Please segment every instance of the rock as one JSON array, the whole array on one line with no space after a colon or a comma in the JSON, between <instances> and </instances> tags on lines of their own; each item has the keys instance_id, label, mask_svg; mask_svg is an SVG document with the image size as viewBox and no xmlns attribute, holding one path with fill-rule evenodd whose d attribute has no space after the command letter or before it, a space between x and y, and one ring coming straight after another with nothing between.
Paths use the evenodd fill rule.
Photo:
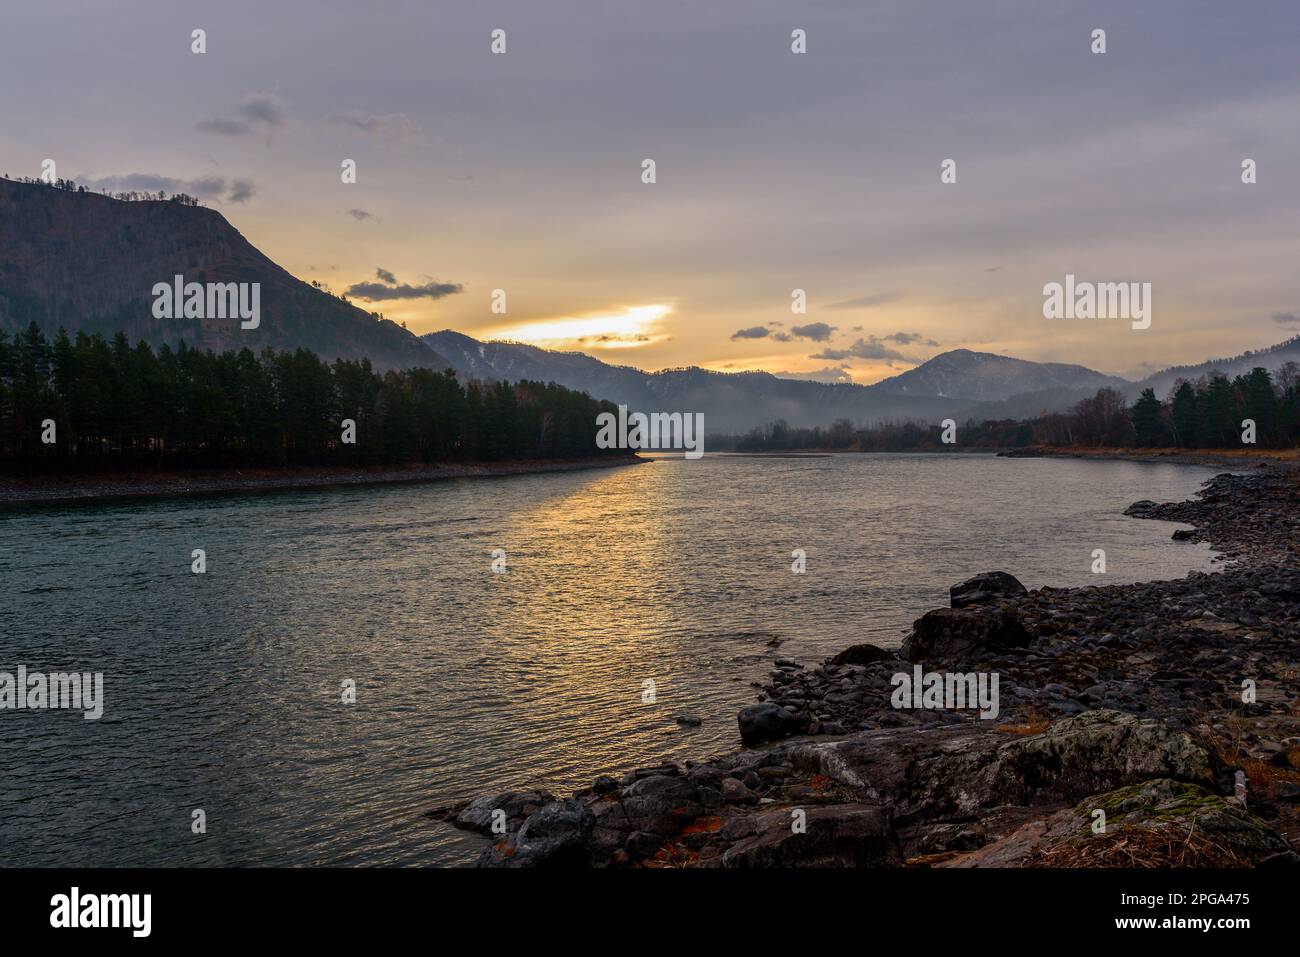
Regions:
<instances>
[{"instance_id":1,"label":"rock","mask_svg":"<svg viewBox=\"0 0 1300 957\"><path fill-rule=\"evenodd\" d=\"M901 655L905 660L933 665L953 665L1028 646L1033 639L1020 615L1011 609L968 608L964 609L938 609L928 612L914 623L912 631L902 644Z\"/></svg>"},{"instance_id":2,"label":"rock","mask_svg":"<svg viewBox=\"0 0 1300 957\"><path fill-rule=\"evenodd\" d=\"M596 778L593 783L593 790L596 794L601 795L614 791L618 788L618 782L612 777L608 775L601 775Z\"/></svg>"},{"instance_id":3,"label":"rock","mask_svg":"<svg viewBox=\"0 0 1300 957\"><path fill-rule=\"evenodd\" d=\"M626 840L624 849L629 858L634 861L646 859L652 857L663 843L662 837L648 832L636 831L629 835Z\"/></svg>"},{"instance_id":4,"label":"rock","mask_svg":"<svg viewBox=\"0 0 1300 957\"><path fill-rule=\"evenodd\" d=\"M890 659L894 657L892 653L868 642L849 646L829 660L832 665L870 664L877 661Z\"/></svg>"},{"instance_id":5,"label":"rock","mask_svg":"<svg viewBox=\"0 0 1300 957\"><path fill-rule=\"evenodd\" d=\"M721 866L739 868L770 867L812 868L817 867L866 867L899 866L902 861L886 812L878 806L865 804L842 804L811 807L803 810L805 830L801 832L794 830L792 810L777 810L761 813L752 821L757 833L739 840L722 854Z\"/></svg>"},{"instance_id":6,"label":"rock","mask_svg":"<svg viewBox=\"0 0 1300 957\"><path fill-rule=\"evenodd\" d=\"M689 715L679 715L674 718L677 724L688 727L696 727L702 725L703 721L697 717Z\"/></svg>"},{"instance_id":7,"label":"rock","mask_svg":"<svg viewBox=\"0 0 1300 957\"><path fill-rule=\"evenodd\" d=\"M956 609L993 602L1003 598L1028 594L1027 589L1012 575L999 571L991 571L982 573L950 587L950 603L952 608Z\"/></svg>"},{"instance_id":8,"label":"rock","mask_svg":"<svg viewBox=\"0 0 1300 957\"><path fill-rule=\"evenodd\" d=\"M746 785L736 778L726 778L720 782L720 791L723 802L731 804L748 804L755 803L758 797Z\"/></svg>"},{"instance_id":9,"label":"rock","mask_svg":"<svg viewBox=\"0 0 1300 957\"><path fill-rule=\"evenodd\" d=\"M775 704L767 702L745 708L738 714L738 723L742 741L747 744L759 743L801 733L805 724L794 714Z\"/></svg>"},{"instance_id":10,"label":"rock","mask_svg":"<svg viewBox=\"0 0 1300 957\"><path fill-rule=\"evenodd\" d=\"M1215 754L1188 736L1159 722L1111 710L1097 710L1058 720L1041 734L1010 738L969 725L946 728L942 737L921 728L862 732L838 741L795 745L790 755L795 767L821 774L891 807L894 818L899 823L978 816L990 807L1074 803L1084 796L1162 776L1228 793L1232 784L1230 773Z\"/></svg>"},{"instance_id":11,"label":"rock","mask_svg":"<svg viewBox=\"0 0 1300 957\"><path fill-rule=\"evenodd\" d=\"M508 792L484 796L472 801L457 815L452 823L459 828L499 837L492 829L495 810L504 811L506 833L516 831L527 817L555 799L548 792L537 790Z\"/></svg>"},{"instance_id":12,"label":"rock","mask_svg":"<svg viewBox=\"0 0 1300 957\"><path fill-rule=\"evenodd\" d=\"M579 801L573 798L549 803L526 819L517 832L485 849L478 862L478 866L497 868L566 867L583 866L588 863L587 846L595 821L593 813Z\"/></svg>"},{"instance_id":13,"label":"rock","mask_svg":"<svg viewBox=\"0 0 1300 957\"><path fill-rule=\"evenodd\" d=\"M1234 801L1195 785L1161 778L1087 797L1073 808L1026 825L1007 837L955 859L941 863L940 867L1135 867L1237 867L1258 864L1300 861L1284 839ZM1092 828L1096 810L1105 813L1105 831L1097 834Z\"/></svg>"},{"instance_id":14,"label":"rock","mask_svg":"<svg viewBox=\"0 0 1300 957\"><path fill-rule=\"evenodd\" d=\"M642 779L623 790L621 803L630 827L665 837L675 833L704 811L699 787L688 779L679 777L656 776Z\"/></svg>"}]
</instances>

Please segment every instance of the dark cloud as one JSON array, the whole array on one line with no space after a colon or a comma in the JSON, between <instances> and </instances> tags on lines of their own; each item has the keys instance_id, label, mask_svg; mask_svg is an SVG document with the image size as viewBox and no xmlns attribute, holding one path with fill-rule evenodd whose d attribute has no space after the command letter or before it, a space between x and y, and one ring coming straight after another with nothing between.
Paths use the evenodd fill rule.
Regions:
<instances>
[{"instance_id":1,"label":"dark cloud","mask_svg":"<svg viewBox=\"0 0 1300 957\"><path fill-rule=\"evenodd\" d=\"M198 131L230 136L241 136L248 135L259 129L270 129L282 127L285 122L285 103L273 93L253 93L243 96L235 111L242 118L218 117L201 121L195 125Z\"/></svg>"},{"instance_id":2,"label":"dark cloud","mask_svg":"<svg viewBox=\"0 0 1300 957\"><path fill-rule=\"evenodd\" d=\"M380 267L375 271L382 282L366 282L353 284L345 290L345 295L369 301L379 301L422 298L438 299L462 292L463 288L462 284L442 283L434 281L421 285L400 284L391 272Z\"/></svg>"},{"instance_id":3,"label":"dark cloud","mask_svg":"<svg viewBox=\"0 0 1300 957\"><path fill-rule=\"evenodd\" d=\"M818 342L828 341L836 328L823 322L816 322L806 325L791 327L792 336L809 339Z\"/></svg>"},{"instance_id":4,"label":"dark cloud","mask_svg":"<svg viewBox=\"0 0 1300 957\"><path fill-rule=\"evenodd\" d=\"M809 357L813 358L840 361L854 358L876 360L898 360L909 361L905 355L888 345L876 336L870 336L864 339L860 338L846 349L829 349Z\"/></svg>"},{"instance_id":5,"label":"dark cloud","mask_svg":"<svg viewBox=\"0 0 1300 957\"><path fill-rule=\"evenodd\" d=\"M368 219L373 218L373 214L365 210L357 208L348 209L347 213L355 219L359 221L363 221Z\"/></svg>"},{"instance_id":6,"label":"dark cloud","mask_svg":"<svg viewBox=\"0 0 1300 957\"><path fill-rule=\"evenodd\" d=\"M832 304L826 308L839 310L862 308L869 308L886 304L901 299L900 293L886 292L843 301Z\"/></svg>"},{"instance_id":7,"label":"dark cloud","mask_svg":"<svg viewBox=\"0 0 1300 957\"><path fill-rule=\"evenodd\" d=\"M1300 317L1293 313L1277 313L1272 318L1275 323L1285 326L1295 326L1300 325Z\"/></svg>"},{"instance_id":8,"label":"dark cloud","mask_svg":"<svg viewBox=\"0 0 1300 957\"><path fill-rule=\"evenodd\" d=\"M745 339L761 339L771 337L771 330L762 326L755 326L738 330L730 337L732 340Z\"/></svg>"},{"instance_id":9,"label":"dark cloud","mask_svg":"<svg viewBox=\"0 0 1300 957\"><path fill-rule=\"evenodd\" d=\"M285 105L276 95L269 93L251 93L243 97L236 111L246 120L252 123L275 127L281 127L285 121Z\"/></svg>"},{"instance_id":10,"label":"dark cloud","mask_svg":"<svg viewBox=\"0 0 1300 957\"><path fill-rule=\"evenodd\" d=\"M882 337L884 341L894 342L901 345L909 345L917 343L932 347L936 347L940 344L933 339L929 339L918 333L897 332L892 334Z\"/></svg>"},{"instance_id":11,"label":"dark cloud","mask_svg":"<svg viewBox=\"0 0 1300 957\"><path fill-rule=\"evenodd\" d=\"M232 183L228 198L230 202L235 203L245 202L255 194L255 187L253 183L244 179L237 179Z\"/></svg>"}]
</instances>

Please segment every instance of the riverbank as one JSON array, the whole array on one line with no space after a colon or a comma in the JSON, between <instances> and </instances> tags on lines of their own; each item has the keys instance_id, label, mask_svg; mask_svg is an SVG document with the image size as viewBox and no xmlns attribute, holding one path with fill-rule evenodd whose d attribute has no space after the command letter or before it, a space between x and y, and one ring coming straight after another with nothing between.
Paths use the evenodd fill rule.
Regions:
<instances>
[{"instance_id":1,"label":"riverbank","mask_svg":"<svg viewBox=\"0 0 1300 957\"><path fill-rule=\"evenodd\" d=\"M1028 446L999 452L1002 457L1056 457L1122 461L1149 462L1231 468L1239 470L1280 465L1289 466L1300 462L1300 449L1218 449L1152 448L1061 446Z\"/></svg>"},{"instance_id":2,"label":"riverbank","mask_svg":"<svg viewBox=\"0 0 1300 957\"><path fill-rule=\"evenodd\" d=\"M1300 864L1300 543L1300 470L1278 466L1244 475L1218 475L1189 503L1135 502L1129 515L1192 524L1191 534L1236 560L1223 571L1164 582L1027 592L1011 575L994 574L954 587L951 605L919 617L899 651L858 644L819 664L782 660L737 720L744 749L706 759L634 769L563 798L537 791L489 794L430 816L488 836L479 866L635 866L1190 867ZM898 694L899 678L938 674L939 696ZM968 675L986 717L942 694Z\"/></svg>"},{"instance_id":3,"label":"riverbank","mask_svg":"<svg viewBox=\"0 0 1300 957\"><path fill-rule=\"evenodd\" d=\"M648 463L652 460L633 455L576 459L440 465L214 470L187 472L140 472L135 474L0 476L0 508L40 504L62 504L122 500L241 494L440 481L460 479L571 471Z\"/></svg>"}]
</instances>

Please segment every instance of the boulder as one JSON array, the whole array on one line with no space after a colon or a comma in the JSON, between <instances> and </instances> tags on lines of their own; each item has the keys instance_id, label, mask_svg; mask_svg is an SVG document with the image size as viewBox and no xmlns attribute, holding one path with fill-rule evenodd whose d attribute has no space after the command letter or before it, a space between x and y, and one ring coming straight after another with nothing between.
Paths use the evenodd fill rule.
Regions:
<instances>
[{"instance_id":1,"label":"boulder","mask_svg":"<svg viewBox=\"0 0 1300 957\"><path fill-rule=\"evenodd\" d=\"M830 663L834 665L869 664L879 661L893 658L894 654L884 649L869 643L860 643L845 649L830 659Z\"/></svg>"},{"instance_id":2,"label":"boulder","mask_svg":"<svg viewBox=\"0 0 1300 957\"><path fill-rule=\"evenodd\" d=\"M547 792L538 790L505 792L481 797L470 802L451 822L458 828L496 836L492 829L494 813L499 810L505 813L505 833L516 832L526 818L554 800L553 796Z\"/></svg>"},{"instance_id":3,"label":"boulder","mask_svg":"<svg viewBox=\"0 0 1300 957\"><path fill-rule=\"evenodd\" d=\"M569 799L551 802L527 818L517 832L486 848L479 859L478 866L491 868L578 867L587 865L589 859L587 847L595 821L593 813L577 799Z\"/></svg>"},{"instance_id":4,"label":"boulder","mask_svg":"<svg viewBox=\"0 0 1300 957\"><path fill-rule=\"evenodd\" d=\"M1034 638L1019 614L1008 608L976 608L937 609L925 614L913 624L913 629L902 645L901 654L905 660L935 665L956 664L1028 646Z\"/></svg>"},{"instance_id":5,"label":"boulder","mask_svg":"<svg viewBox=\"0 0 1300 957\"><path fill-rule=\"evenodd\" d=\"M673 835L705 810L700 788L687 778L676 776L655 776L642 779L623 789L621 803L629 827L633 830L663 836Z\"/></svg>"},{"instance_id":6,"label":"boulder","mask_svg":"<svg viewBox=\"0 0 1300 957\"><path fill-rule=\"evenodd\" d=\"M764 702L743 709L738 715L738 722L741 738L747 745L777 739L804 732L805 723L797 715L771 702Z\"/></svg>"},{"instance_id":7,"label":"boulder","mask_svg":"<svg viewBox=\"0 0 1300 957\"><path fill-rule=\"evenodd\" d=\"M1113 710L1094 710L1059 720L1039 735L1012 738L974 726L946 729L942 737L923 729L897 729L862 732L836 742L795 745L790 754L796 768L823 774L863 796L889 805L898 825L978 817L992 807L1072 804L1085 796L1158 778L1170 778L1226 794L1231 792L1231 774L1215 753L1183 732L1175 731L1162 723Z\"/></svg>"},{"instance_id":8,"label":"boulder","mask_svg":"<svg viewBox=\"0 0 1300 957\"><path fill-rule=\"evenodd\" d=\"M1012 575L999 571L990 571L981 573L950 588L950 605L955 609L976 605L992 603L1003 598L1028 594L1027 589Z\"/></svg>"}]
</instances>

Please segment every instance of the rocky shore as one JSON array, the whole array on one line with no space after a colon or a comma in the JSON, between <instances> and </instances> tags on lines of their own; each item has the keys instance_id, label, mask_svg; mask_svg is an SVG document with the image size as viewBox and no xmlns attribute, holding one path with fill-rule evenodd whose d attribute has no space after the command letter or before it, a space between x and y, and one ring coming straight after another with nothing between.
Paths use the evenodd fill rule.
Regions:
<instances>
[{"instance_id":1,"label":"rocky shore","mask_svg":"<svg viewBox=\"0 0 1300 957\"><path fill-rule=\"evenodd\" d=\"M0 476L0 508L43 503L65 503L304 490L339 487L420 483L455 479L569 471L644 463L652 460L630 454L595 458L441 465L242 469L178 472L140 472L135 474Z\"/></svg>"},{"instance_id":2,"label":"rocky shore","mask_svg":"<svg viewBox=\"0 0 1300 957\"><path fill-rule=\"evenodd\" d=\"M1127 515L1192 524L1175 535L1206 540L1232 560L1223 571L1168 582L1028 591L1007 572L987 573L953 587L950 606L921 616L898 651L858 644L816 665L780 659L754 704L737 716L743 750L695 762L635 769L564 798L537 791L491 794L429 815L488 837L478 866L1242 867L1300 865L1300 471L1272 466L1247 476L1219 475L1188 503L1135 502ZM897 675L935 691L928 699Z\"/></svg>"}]
</instances>

